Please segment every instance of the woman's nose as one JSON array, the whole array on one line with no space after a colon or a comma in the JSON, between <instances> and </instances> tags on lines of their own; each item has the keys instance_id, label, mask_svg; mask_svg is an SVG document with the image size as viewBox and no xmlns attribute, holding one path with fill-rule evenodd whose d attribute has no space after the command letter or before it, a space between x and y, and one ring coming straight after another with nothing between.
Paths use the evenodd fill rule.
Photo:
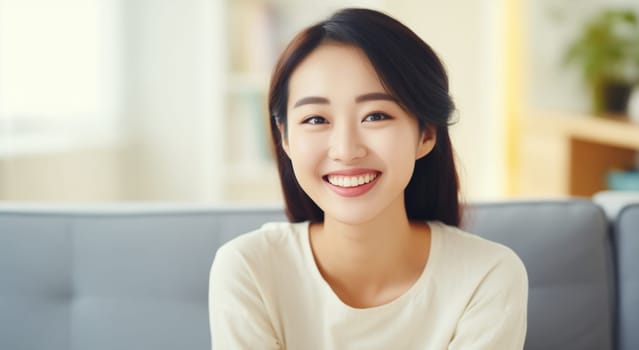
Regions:
<instances>
[{"instance_id":1,"label":"woman's nose","mask_svg":"<svg viewBox=\"0 0 639 350\"><path fill-rule=\"evenodd\" d=\"M361 135L359 133L356 126L344 125L339 125L334 128L331 135L331 139L329 151L329 156L331 159L343 162L351 162L360 158L363 158L366 154L366 148L362 141Z\"/></svg>"}]
</instances>

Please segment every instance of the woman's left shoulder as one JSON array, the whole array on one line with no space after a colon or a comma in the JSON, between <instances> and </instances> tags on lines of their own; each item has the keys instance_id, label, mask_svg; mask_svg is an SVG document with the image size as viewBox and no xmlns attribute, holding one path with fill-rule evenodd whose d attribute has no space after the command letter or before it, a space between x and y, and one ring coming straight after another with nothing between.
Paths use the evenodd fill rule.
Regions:
<instances>
[{"instance_id":1,"label":"woman's left shoulder","mask_svg":"<svg viewBox=\"0 0 639 350\"><path fill-rule=\"evenodd\" d=\"M480 269L494 273L509 275L511 277L519 276L520 278L527 279L527 275L525 267L522 261L513 249L505 245L479 236L456 227L445 225L440 223L436 223L437 230L443 243L444 254L448 257L467 268L471 266L475 269Z\"/></svg>"}]
</instances>

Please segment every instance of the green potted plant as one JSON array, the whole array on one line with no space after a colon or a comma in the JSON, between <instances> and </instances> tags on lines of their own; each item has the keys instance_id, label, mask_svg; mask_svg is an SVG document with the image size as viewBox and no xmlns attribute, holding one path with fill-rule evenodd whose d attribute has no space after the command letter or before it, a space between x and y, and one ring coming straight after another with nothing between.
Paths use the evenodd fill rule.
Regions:
<instances>
[{"instance_id":1,"label":"green potted plant","mask_svg":"<svg viewBox=\"0 0 639 350\"><path fill-rule=\"evenodd\" d=\"M639 26L636 14L630 10L607 10L597 14L584 24L579 36L569 44L564 55L564 63L568 65L575 65L580 68L582 77L588 85L592 95L592 110L597 115L609 113L625 113L629 94L639 75Z\"/></svg>"}]
</instances>

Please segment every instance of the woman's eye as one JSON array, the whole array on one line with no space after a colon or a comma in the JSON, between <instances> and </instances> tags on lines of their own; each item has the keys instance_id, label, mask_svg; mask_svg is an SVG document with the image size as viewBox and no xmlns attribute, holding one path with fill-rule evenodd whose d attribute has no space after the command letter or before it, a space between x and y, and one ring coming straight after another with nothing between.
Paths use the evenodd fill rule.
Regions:
<instances>
[{"instance_id":1,"label":"woman's eye","mask_svg":"<svg viewBox=\"0 0 639 350\"><path fill-rule=\"evenodd\" d=\"M320 116L311 116L310 118L304 119L302 123L305 124L309 124L314 125L319 124L323 124L327 122L326 119Z\"/></svg>"},{"instance_id":2,"label":"woman's eye","mask_svg":"<svg viewBox=\"0 0 639 350\"><path fill-rule=\"evenodd\" d=\"M365 121L371 122L385 120L390 119L392 118L388 115L384 113L378 112L374 113L372 113L368 115L364 118L364 122Z\"/></svg>"}]
</instances>

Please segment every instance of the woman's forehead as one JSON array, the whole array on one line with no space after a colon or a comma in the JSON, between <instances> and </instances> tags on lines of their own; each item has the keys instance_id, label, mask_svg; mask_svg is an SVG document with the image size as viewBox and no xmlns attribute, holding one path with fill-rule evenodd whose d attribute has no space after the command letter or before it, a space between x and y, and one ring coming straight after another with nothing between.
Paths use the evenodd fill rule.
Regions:
<instances>
[{"instance_id":1,"label":"woman's forehead","mask_svg":"<svg viewBox=\"0 0 639 350\"><path fill-rule=\"evenodd\" d=\"M321 44L308 55L294 70L289 80L289 105L291 100L307 96L340 95L356 95L376 91L381 92L385 91L383 85L372 64L362 49L352 45L331 42Z\"/></svg>"}]
</instances>

